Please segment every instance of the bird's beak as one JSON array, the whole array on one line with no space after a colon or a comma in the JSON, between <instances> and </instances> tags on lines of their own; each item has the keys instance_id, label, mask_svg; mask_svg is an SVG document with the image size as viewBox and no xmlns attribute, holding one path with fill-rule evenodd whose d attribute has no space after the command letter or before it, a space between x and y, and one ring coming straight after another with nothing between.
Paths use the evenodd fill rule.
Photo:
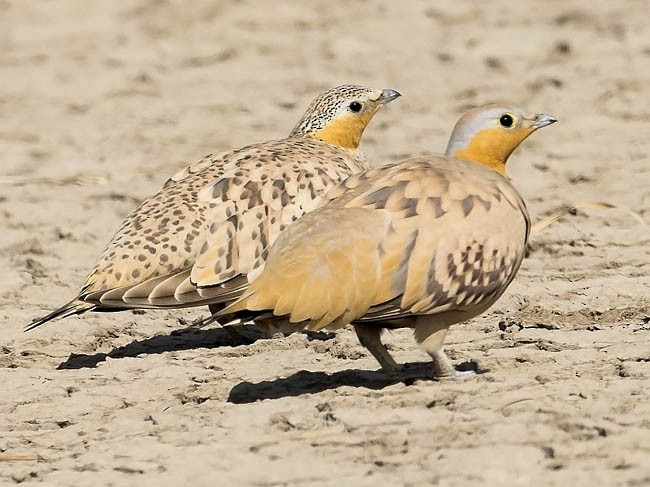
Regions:
<instances>
[{"instance_id":1,"label":"bird's beak","mask_svg":"<svg viewBox=\"0 0 650 487\"><path fill-rule=\"evenodd\" d=\"M557 122L556 118L550 115L546 114L535 114L533 121L532 126L536 128L542 128Z\"/></svg>"},{"instance_id":2,"label":"bird's beak","mask_svg":"<svg viewBox=\"0 0 650 487\"><path fill-rule=\"evenodd\" d=\"M379 99L379 103L384 104L386 104L392 101L401 96L401 95L402 94L395 90L391 89L383 89L381 95Z\"/></svg>"}]
</instances>

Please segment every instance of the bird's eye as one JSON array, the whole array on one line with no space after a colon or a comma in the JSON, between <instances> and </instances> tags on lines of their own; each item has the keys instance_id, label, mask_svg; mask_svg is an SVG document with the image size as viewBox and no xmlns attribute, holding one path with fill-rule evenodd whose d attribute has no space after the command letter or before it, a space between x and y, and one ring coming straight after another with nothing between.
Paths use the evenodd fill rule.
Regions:
<instances>
[{"instance_id":1,"label":"bird's eye","mask_svg":"<svg viewBox=\"0 0 650 487\"><path fill-rule=\"evenodd\" d=\"M512 126L514 122L513 116L509 114L504 114L500 117L499 121L500 125L507 128L513 127Z\"/></svg>"},{"instance_id":2,"label":"bird's eye","mask_svg":"<svg viewBox=\"0 0 650 487\"><path fill-rule=\"evenodd\" d=\"M354 101L350 103L349 107L352 112L358 112L362 109L362 105L361 103L357 101Z\"/></svg>"}]
</instances>

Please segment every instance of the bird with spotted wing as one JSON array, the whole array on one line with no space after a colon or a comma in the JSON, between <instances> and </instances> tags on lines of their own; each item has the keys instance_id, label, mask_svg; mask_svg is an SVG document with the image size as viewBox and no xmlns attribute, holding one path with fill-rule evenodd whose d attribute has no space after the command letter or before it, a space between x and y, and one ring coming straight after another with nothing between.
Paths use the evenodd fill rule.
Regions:
<instances>
[{"instance_id":1,"label":"bird with spotted wing","mask_svg":"<svg viewBox=\"0 0 650 487\"><path fill-rule=\"evenodd\" d=\"M106 247L75 299L26 327L32 329L53 319L91 311L110 311L134 308L172 308L208 305L213 313L224 307L222 303L237 297L247 282L247 278L264 260L268 247L283 230L304 214L315 208L319 197L349 175L369 167L359 145L364 129L382 106L400 96L396 90L344 85L325 91L314 100L287 138L259 143L204 158L173 175L158 193L148 198L126 218Z\"/></svg>"},{"instance_id":2,"label":"bird with spotted wing","mask_svg":"<svg viewBox=\"0 0 650 487\"><path fill-rule=\"evenodd\" d=\"M375 357L386 372L393 374L400 369L381 341L382 329L413 327L416 340L433 359L434 373L439 376L458 375L445 355L442 346L448 327L482 313L495 303L512 281L523 259L530 230L530 220L524 201L505 174L506 161L515 148L532 133L555 122L554 118L545 114L529 116L517 107L489 105L471 110L460 118L454 129L444 156L418 157L364 171L351 176L329 192L323 205L302 218L280 235L271 248L263 270L239 299L220 312L233 320L254 318L258 324L284 332L303 330L337 329L352 322L360 341Z\"/></svg>"}]
</instances>

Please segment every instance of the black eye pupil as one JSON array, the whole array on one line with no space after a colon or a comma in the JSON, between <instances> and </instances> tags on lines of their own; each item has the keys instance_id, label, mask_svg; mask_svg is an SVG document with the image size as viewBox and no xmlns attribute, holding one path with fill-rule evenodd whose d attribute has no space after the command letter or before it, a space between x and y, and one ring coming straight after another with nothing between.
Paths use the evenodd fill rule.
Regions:
<instances>
[{"instance_id":1,"label":"black eye pupil","mask_svg":"<svg viewBox=\"0 0 650 487\"><path fill-rule=\"evenodd\" d=\"M351 111L355 112L359 112L360 111L362 107L361 103L355 101L351 103L350 103L349 107Z\"/></svg>"},{"instance_id":2,"label":"black eye pupil","mask_svg":"<svg viewBox=\"0 0 650 487\"><path fill-rule=\"evenodd\" d=\"M511 127L513 124L513 120L512 116L508 114L505 114L500 117L500 124L505 127Z\"/></svg>"}]
</instances>

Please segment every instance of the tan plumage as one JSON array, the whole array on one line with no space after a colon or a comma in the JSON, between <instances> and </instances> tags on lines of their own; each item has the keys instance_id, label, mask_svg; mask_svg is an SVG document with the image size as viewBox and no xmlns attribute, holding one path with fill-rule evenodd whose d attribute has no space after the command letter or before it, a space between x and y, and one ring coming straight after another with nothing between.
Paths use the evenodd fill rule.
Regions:
<instances>
[{"instance_id":1,"label":"tan plumage","mask_svg":"<svg viewBox=\"0 0 650 487\"><path fill-rule=\"evenodd\" d=\"M210 155L174 175L158 193L147 199L125 219L105 249L74 300L28 326L33 328L54 318L91 310L99 311L128 308L156 308L212 305L213 312L221 308L217 304L232 300L240 294L249 274L264 261L268 247L284 229L305 213L314 209L320 196L347 176L368 167L365 157L357 148L365 128L380 107L398 97L399 92L354 86L341 86L322 93L312 104L287 138L255 144L216 155Z\"/></svg>"},{"instance_id":2,"label":"tan plumage","mask_svg":"<svg viewBox=\"0 0 650 487\"><path fill-rule=\"evenodd\" d=\"M415 158L365 171L351 176L331 191L322 207L306 215L280 235L270 250L264 269L239 300L225 309L224 314L245 310L258 311L258 322L287 331L305 329L338 328L352 321L362 343L370 350L386 371L395 372L396 364L380 341L381 328L414 327L417 340L433 358L436 371L441 376L455 372L440 349L448 326L482 313L498 299L513 279L523 259L531 223L524 201L504 174L507 157L530 133L556 121L548 115L525 116L518 108L489 105L473 110L461 118L453 133L445 156Z\"/></svg>"}]
</instances>

